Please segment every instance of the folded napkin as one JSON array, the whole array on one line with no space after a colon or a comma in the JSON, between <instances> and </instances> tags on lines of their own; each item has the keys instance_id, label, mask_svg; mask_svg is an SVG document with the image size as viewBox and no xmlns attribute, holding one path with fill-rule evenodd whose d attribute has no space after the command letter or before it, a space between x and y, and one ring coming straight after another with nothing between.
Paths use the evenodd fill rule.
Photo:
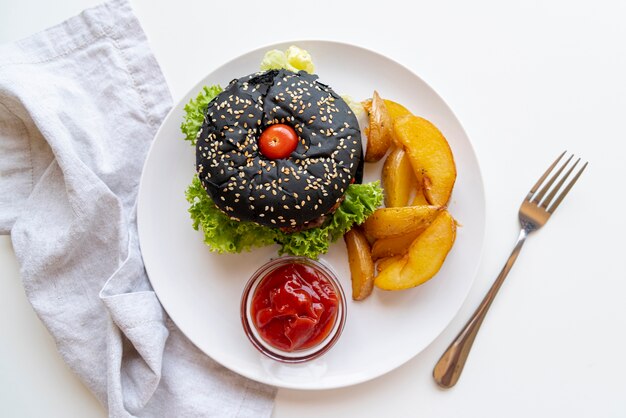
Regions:
<instances>
[{"instance_id":1,"label":"folded napkin","mask_svg":"<svg viewBox=\"0 0 626 418\"><path fill-rule=\"evenodd\" d=\"M166 315L150 285L141 258L136 229L136 200L142 166L155 131L171 106L171 98L164 79L148 47L146 38L126 1L116 0L85 11L80 15L30 38L0 47L0 233L10 233L28 299L53 336L63 358L108 409L110 416L194 417L199 416L239 417L267 417L271 413L275 390L236 375L209 359L187 340Z\"/></svg>"}]
</instances>

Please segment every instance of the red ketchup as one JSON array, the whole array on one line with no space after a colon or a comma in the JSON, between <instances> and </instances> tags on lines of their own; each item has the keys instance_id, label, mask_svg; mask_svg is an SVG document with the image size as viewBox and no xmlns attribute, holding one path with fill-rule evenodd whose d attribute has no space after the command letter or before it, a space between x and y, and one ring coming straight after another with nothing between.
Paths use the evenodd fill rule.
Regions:
<instances>
[{"instance_id":1,"label":"red ketchup","mask_svg":"<svg viewBox=\"0 0 626 418\"><path fill-rule=\"evenodd\" d=\"M332 330L337 316L339 301L334 288L324 274L314 267L307 265L295 263L290 263L274 270L264 277L254 293L251 306L251 317L258 332L262 339L272 346L288 352L310 348L324 340Z\"/></svg>"}]
</instances>

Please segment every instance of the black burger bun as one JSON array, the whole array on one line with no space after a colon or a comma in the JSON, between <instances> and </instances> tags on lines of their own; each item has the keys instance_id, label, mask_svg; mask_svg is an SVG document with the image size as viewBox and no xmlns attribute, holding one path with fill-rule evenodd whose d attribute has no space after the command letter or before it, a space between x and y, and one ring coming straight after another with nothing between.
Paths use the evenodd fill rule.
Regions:
<instances>
[{"instance_id":1,"label":"black burger bun","mask_svg":"<svg viewBox=\"0 0 626 418\"><path fill-rule=\"evenodd\" d=\"M272 70L253 74L232 81L208 106L204 123L197 137L196 162L198 175L206 191L218 207L233 219L251 221L271 227L296 228L331 212L341 201L361 162L361 134L357 119L345 101L328 86L318 82L317 76L303 71L296 73L286 70ZM290 125L299 136L298 145L288 158L272 160L264 156L259 150L258 139L265 128L276 123Z\"/></svg>"}]
</instances>

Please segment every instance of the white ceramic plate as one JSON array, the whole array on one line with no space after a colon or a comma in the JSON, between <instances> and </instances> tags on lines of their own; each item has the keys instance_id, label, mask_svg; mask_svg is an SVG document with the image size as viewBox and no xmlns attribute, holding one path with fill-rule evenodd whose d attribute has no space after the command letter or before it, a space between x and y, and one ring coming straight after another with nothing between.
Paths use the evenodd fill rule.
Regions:
<instances>
[{"instance_id":1,"label":"white ceramic plate","mask_svg":"<svg viewBox=\"0 0 626 418\"><path fill-rule=\"evenodd\" d=\"M220 84L224 86L233 79L257 71L264 52L272 48L284 49L291 44L273 45L247 53L225 64L201 80L170 112L157 134L145 165L139 193L138 216L139 237L146 268L152 284L166 311L189 339L208 355L226 367L251 379L280 387L303 389L326 389L351 385L377 377L401 365L419 353L441 333L461 306L473 281L481 256L484 235L485 215L484 192L478 163L469 140L460 123L446 104L423 80L401 65L375 52L345 44L322 41L295 41L312 54L320 81L333 87L335 91L360 99L370 97L374 88L384 97L394 100L436 124L448 139L456 160L458 176L449 209L462 226L458 231L456 242L443 267L434 279L419 287L399 292L376 291L363 302L348 301L346 327L337 344L321 358L302 365L287 365L263 358L246 338L241 325L239 310L241 293L247 280L257 268L277 254L277 246L234 255L212 254L204 244L202 233L192 229L184 193L194 174L195 149L183 140L179 129L183 116L183 107L205 85ZM346 293L350 295L350 277L345 245L339 240L323 258L337 273ZM381 165L366 165L365 181L379 178Z\"/></svg>"}]
</instances>

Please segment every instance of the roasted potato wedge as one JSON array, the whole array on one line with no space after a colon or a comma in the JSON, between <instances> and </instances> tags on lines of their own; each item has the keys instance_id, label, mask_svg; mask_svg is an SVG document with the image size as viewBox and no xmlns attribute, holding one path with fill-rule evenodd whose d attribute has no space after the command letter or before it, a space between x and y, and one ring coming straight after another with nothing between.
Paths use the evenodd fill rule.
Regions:
<instances>
[{"instance_id":1,"label":"roasted potato wedge","mask_svg":"<svg viewBox=\"0 0 626 418\"><path fill-rule=\"evenodd\" d=\"M396 256L388 258L384 264L376 277L374 282L375 286L385 290L398 290L401 288L393 289L388 285L389 283L394 284L400 282L400 279L402 271L408 262L408 254L403 256Z\"/></svg>"},{"instance_id":2,"label":"roasted potato wedge","mask_svg":"<svg viewBox=\"0 0 626 418\"><path fill-rule=\"evenodd\" d=\"M435 219L442 208L437 206L404 206L406 207L384 208L377 209L364 223L363 226L366 236L370 239L379 239L392 237L402 235L424 229Z\"/></svg>"},{"instance_id":3,"label":"roasted potato wedge","mask_svg":"<svg viewBox=\"0 0 626 418\"><path fill-rule=\"evenodd\" d=\"M385 105L393 123L401 117L408 115L413 115L410 111L402 105L396 102L387 99L383 99ZM361 103L368 115L371 111L372 105L372 99L367 99ZM395 137L395 135L392 135L392 143L399 147L403 146Z\"/></svg>"},{"instance_id":4,"label":"roasted potato wedge","mask_svg":"<svg viewBox=\"0 0 626 418\"><path fill-rule=\"evenodd\" d=\"M412 200L411 205L414 206L427 205L429 204L424 195L424 193L419 184L420 183L417 183L416 190L416 192Z\"/></svg>"},{"instance_id":5,"label":"roasted potato wedge","mask_svg":"<svg viewBox=\"0 0 626 418\"><path fill-rule=\"evenodd\" d=\"M359 227L355 227L349 231L344 236L344 240L347 248L349 265L351 274L352 292L352 298L355 300L363 300L372 293L374 281L374 272L375 272L373 260L371 256L370 246L365 236Z\"/></svg>"},{"instance_id":6,"label":"roasted potato wedge","mask_svg":"<svg viewBox=\"0 0 626 418\"><path fill-rule=\"evenodd\" d=\"M422 188L427 201L432 205L445 206L450 198L456 178L456 167L452 153L447 141L440 131L431 123L425 119L415 116L410 115L399 118L394 124L394 133L396 137L404 146L410 158L416 177Z\"/></svg>"},{"instance_id":7,"label":"roasted potato wedge","mask_svg":"<svg viewBox=\"0 0 626 418\"><path fill-rule=\"evenodd\" d=\"M393 122L403 116L412 115L410 111L402 105L396 102L384 98L384 102L387 108L387 110Z\"/></svg>"},{"instance_id":8,"label":"roasted potato wedge","mask_svg":"<svg viewBox=\"0 0 626 418\"><path fill-rule=\"evenodd\" d=\"M361 102L361 104L363 107L366 113L368 116L371 111L372 101L371 97L370 99L367 99Z\"/></svg>"},{"instance_id":9,"label":"roasted potato wedge","mask_svg":"<svg viewBox=\"0 0 626 418\"><path fill-rule=\"evenodd\" d=\"M408 156L402 147L398 147L393 149L385 160L382 171L382 180L384 188L384 201L386 207L399 207L407 205L412 192L414 191L418 183L413 171L412 165Z\"/></svg>"},{"instance_id":10,"label":"roasted potato wedge","mask_svg":"<svg viewBox=\"0 0 626 418\"><path fill-rule=\"evenodd\" d=\"M365 131L368 141L364 160L367 162L374 162L378 161L385 155L391 144L393 132L393 122L387 110L385 103L376 91L374 91L371 103L371 106L365 107L369 115L369 126Z\"/></svg>"},{"instance_id":11,"label":"roasted potato wedge","mask_svg":"<svg viewBox=\"0 0 626 418\"><path fill-rule=\"evenodd\" d=\"M427 229L414 240L409 249L408 254L401 259L390 264L382 270L375 280L375 285L381 289L390 290L400 290L417 286L431 279L440 269L456 238L456 222L447 211L442 211Z\"/></svg>"},{"instance_id":12,"label":"roasted potato wedge","mask_svg":"<svg viewBox=\"0 0 626 418\"><path fill-rule=\"evenodd\" d=\"M383 99L387 108L388 112L391 117L393 123L400 118L409 115L413 115L410 111L402 105L396 102L387 99ZM402 145L399 141L395 136L395 132L392 135L392 144L394 144L398 147L402 147Z\"/></svg>"},{"instance_id":13,"label":"roasted potato wedge","mask_svg":"<svg viewBox=\"0 0 626 418\"><path fill-rule=\"evenodd\" d=\"M382 258L399 255L403 255L407 253L411 244L426 227L415 230L403 235L379 239L374 242L372 246L372 258L375 260Z\"/></svg>"},{"instance_id":14,"label":"roasted potato wedge","mask_svg":"<svg viewBox=\"0 0 626 418\"><path fill-rule=\"evenodd\" d=\"M388 266L392 264L394 262L398 260L403 258L403 256L401 255L395 255L397 256L392 256L383 258L379 260L378 261L376 265L376 269L378 273L379 273Z\"/></svg>"},{"instance_id":15,"label":"roasted potato wedge","mask_svg":"<svg viewBox=\"0 0 626 418\"><path fill-rule=\"evenodd\" d=\"M400 104L391 100L387 99L383 99L384 102L387 108L387 110L393 121L407 115L413 115L407 108ZM361 103L368 114L371 110L372 103L372 99L367 99Z\"/></svg>"}]
</instances>

